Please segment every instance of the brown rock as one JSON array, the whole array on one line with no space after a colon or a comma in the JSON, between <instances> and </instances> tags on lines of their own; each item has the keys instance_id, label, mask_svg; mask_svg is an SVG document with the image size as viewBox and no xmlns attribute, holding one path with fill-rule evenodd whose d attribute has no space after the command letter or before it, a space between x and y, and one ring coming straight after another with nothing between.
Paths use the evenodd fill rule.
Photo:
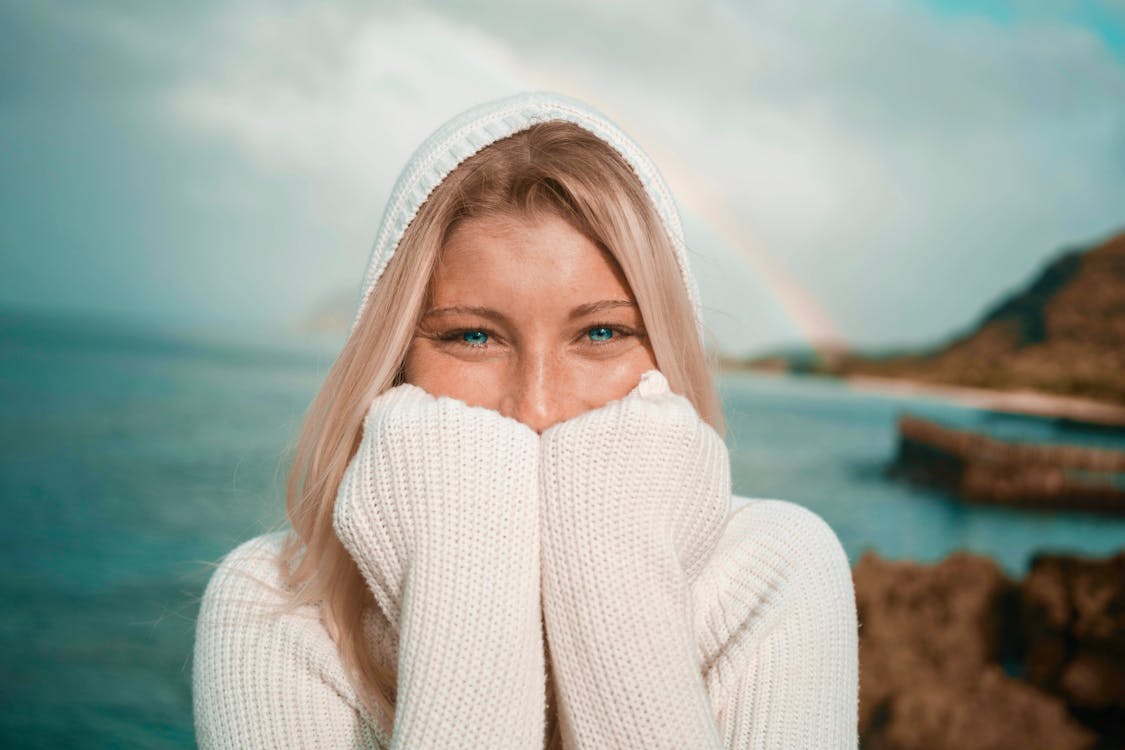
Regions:
<instances>
[{"instance_id":1,"label":"brown rock","mask_svg":"<svg viewBox=\"0 0 1125 750\"><path fill-rule=\"evenodd\" d=\"M1113 662L1102 652L1085 650L1080 647L1066 663L1058 682L1060 692L1072 705L1095 710L1107 710L1118 709L1125 705L1125 673L1120 662Z\"/></svg>"},{"instance_id":2,"label":"brown rock","mask_svg":"<svg viewBox=\"0 0 1125 750\"><path fill-rule=\"evenodd\" d=\"M1125 551L1110 558L1100 560L1042 553L1033 559L1030 572L1020 586L1023 637L1026 642L1025 673L1031 683L1059 695L1074 707L1095 711L1125 710Z\"/></svg>"},{"instance_id":3,"label":"brown rock","mask_svg":"<svg viewBox=\"0 0 1125 750\"><path fill-rule=\"evenodd\" d=\"M982 556L956 552L933 566L907 561L887 561L870 551L864 554L853 570L860 626L860 733L875 729L889 708L891 698L918 686L930 684L954 686L971 684L983 668L998 657L1006 603L1014 588L993 560Z\"/></svg>"},{"instance_id":4,"label":"brown rock","mask_svg":"<svg viewBox=\"0 0 1125 750\"><path fill-rule=\"evenodd\" d=\"M1061 700L1005 675L998 666L988 666L968 685L955 686L947 683L928 683L903 692L893 700L888 712L888 722L880 738L870 745L881 750L1008 750L1015 747L1024 750L1092 750L1098 736L1074 720Z\"/></svg>"},{"instance_id":5,"label":"brown rock","mask_svg":"<svg viewBox=\"0 0 1125 750\"><path fill-rule=\"evenodd\" d=\"M1116 404L1125 404L1125 380L1119 374L1125 370L1125 317L1121 313L1125 292L1125 231L1106 239L1094 247L1061 251L1024 284L997 300L970 328L952 335L946 342L891 356L852 354L824 371L840 374L865 374L1011 391L1028 390L1097 399Z\"/></svg>"},{"instance_id":6,"label":"brown rock","mask_svg":"<svg viewBox=\"0 0 1125 750\"><path fill-rule=\"evenodd\" d=\"M869 551L863 555L853 571L860 623L860 731L864 747L879 750L987 750L1009 748L1092 750L1099 736L1071 715L1065 699L1005 674L998 661L1018 652L1019 643L1016 619L1019 589L989 557L955 552L934 566L908 561L888 561ZM1076 598L1070 591L1068 567L1044 565L1034 589L1041 605L1035 615L1042 637L1034 643L1055 685L1065 680L1074 694L1102 692L1107 676L1099 657L1076 660L1059 634L1067 623L1078 621ZM1086 628L1101 635L1107 632L1106 594L1090 581L1081 596Z\"/></svg>"}]
</instances>

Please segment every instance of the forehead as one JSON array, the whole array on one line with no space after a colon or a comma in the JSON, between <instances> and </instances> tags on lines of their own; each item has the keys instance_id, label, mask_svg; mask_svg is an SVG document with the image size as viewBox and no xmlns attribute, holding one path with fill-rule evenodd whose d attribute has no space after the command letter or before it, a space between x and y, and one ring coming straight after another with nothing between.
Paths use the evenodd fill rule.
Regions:
<instances>
[{"instance_id":1,"label":"forehead","mask_svg":"<svg viewBox=\"0 0 1125 750\"><path fill-rule=\"evenodd\" d=\"M446 242L432 280L431 293L434 301L440 303L463 302L466 296L496 302L507 299L513 302L538 300L538 306L548 306L559 297L570 303L575 297L599 295L633 299L624 275L612 256L561 218L549 215L532 218L499 216L468 219L458 225Z\"/></svg>"}]
</instances>

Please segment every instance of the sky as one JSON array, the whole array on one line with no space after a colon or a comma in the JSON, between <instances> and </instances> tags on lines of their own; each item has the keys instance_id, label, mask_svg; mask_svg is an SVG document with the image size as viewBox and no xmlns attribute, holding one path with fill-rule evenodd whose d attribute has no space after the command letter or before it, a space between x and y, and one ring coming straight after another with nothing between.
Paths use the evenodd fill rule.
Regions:
<instances>
[{"instance_id":1,"label":"sky","mask_svg":"<svg viewBox=\"0 0 1125 750\"><path fill-rule=\"evenodd\" d=\"M809 344L878 348L931 345L972 326L1001 296L1026 283L1063 248L1087 246L1125 228L1125 0L807 0L719 0L421 3L111 3L0 0L0 308L54 311L218 330L294 329L318 310L333 309L349 320L389 189L414 148L444 120L475 103L529 89L550 89L583 99L615 120L655 158L680 206L709 325L721 350L734 356Z\"/></svg>"}]
</instances>

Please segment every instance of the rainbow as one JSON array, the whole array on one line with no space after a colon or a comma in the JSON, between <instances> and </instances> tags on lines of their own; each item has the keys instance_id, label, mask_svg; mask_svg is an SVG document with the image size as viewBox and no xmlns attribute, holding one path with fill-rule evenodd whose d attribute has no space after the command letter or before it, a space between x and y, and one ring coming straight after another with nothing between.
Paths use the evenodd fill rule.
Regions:
<instances>
[{"instance_id":1,"label":"rainbow","mask_svg":"<svg viewBox=\"0 0 1125 750\"><path fill-rule=\"evenodd\" d=\"M847 338L815 296L772 258L747 224L733 209L718 185L663 146L641 124L631 120L605 99L554 73L532 68L522 59L518 67L503 47L477 40L475 52L487 58L500 69L511 73L518 69L517 77L530 87L556 91L584 100L605 113L648 150L667 181L682 212L699 221L745 265L750 276L758 282L759 290L768 296L767 300L806 346L819 352L833 352L849 349Z\"/></svg>"},{"instance_id":2,"label":"rainbow","mask_svg":"<svg viewBox=\"0 0 1125 750\"><path fill-rule=\"evenodd\" d=\"M811 348L824 351L848 348L847 338L814 295L785 269L775 261L744 220L733 210L725 196L725 191L712 180L694 169L668 149L663 148L653 138L643 138L635 125L621 123L622 128L644 143L669 183L681 210L699 220L745 264L749 273L759 282L761 290L770 296L770 300Z\"/></svg>"},{"instance_id":3,"label":"rainbow","mask_svg":"<svg viewBox=\"0 0 1125 750\"><path fill-rule=\"evenodd\" d=\"M847 338L815 296L771 257L749 226L733 209L718 185L680 158L670 149L664 147L638 123L630 120L601 98L586 92L555 76L524 71L537 87L558 91L585 100L603 111L646 148L663 173L682 211L701 222L746 265L748 273L759 282L760 290L769 296L768 300L808 347L820 352L840 351L850 348Z\"/></svg>"}]
</instances>

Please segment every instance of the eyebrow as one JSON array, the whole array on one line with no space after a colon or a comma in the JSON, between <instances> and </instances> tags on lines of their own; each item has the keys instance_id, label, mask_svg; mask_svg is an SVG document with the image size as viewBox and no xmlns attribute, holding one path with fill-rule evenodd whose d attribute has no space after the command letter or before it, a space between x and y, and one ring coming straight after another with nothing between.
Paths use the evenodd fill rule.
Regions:
<instances>
[{"instance_id":1,"label":"eyebrow","mask_svg":"<svg viewBox=\"0 0 1125 750\"><path fill-rule=\"evenodd\" d=\"M622 308L636 308L636 304L629 300L603 300L595 302L588 303L575 307L568 316L571 320L591 314L611 309Z\"/></svg>"},{"instance_id":2,"label":"eyebrow","mask_svg":"<svg viewBox=\"0 0 1125 750\"><path fill-rule=\"evenodd\" d=\"M508 320L504 314L494 309L480 306L450 306L431 309L425 313L424 317L439 316L449 314L467 314L478 315L485 318L502 322ZM636 304L628 300L607 300L581 304L572 309L568 316L568 320L574 320L595 313L623 307L636 308Z\"/></svg>"}]
</instances>

